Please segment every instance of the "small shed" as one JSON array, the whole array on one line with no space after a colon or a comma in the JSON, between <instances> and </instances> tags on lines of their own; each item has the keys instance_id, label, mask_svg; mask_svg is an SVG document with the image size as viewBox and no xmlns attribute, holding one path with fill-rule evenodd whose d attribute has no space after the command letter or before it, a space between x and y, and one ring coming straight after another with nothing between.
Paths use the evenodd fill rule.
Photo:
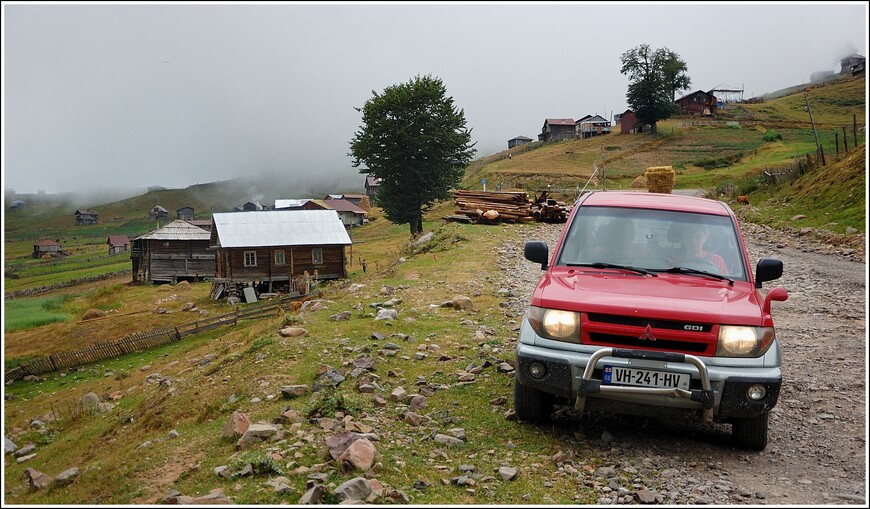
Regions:
<instances>
[{"instance_id":1,"label":"small shed","mask_svg":"<svg viewBox=\"0 0 870 509\"><path fill-rule=\"evenodd\" d=\"M366 176L364 188L365 186L366 195L372 200L375 196L382 182L382 179L377 177L371 176Z\"/></svg>"},{"instance_id":2,"label":"small shed","mask_svg":"<svg viewBox=\"0 0 870 509\"><path fill-rule=\"evenodd\" d=\"M108 254L111 255L119 254L128 252L129 248L129 239L127 235L109 235L107 240L108 248Z\"/></svg>"},{"instance_id":3,"label":"small shed","mask_svg":"<svg viewBox=\"0 0 870 509\"><path fill-rule=\"evenodd\" d=\"M97 224L98 218L98 214L95 210L89 209L80 209L75 211L74 215L76 221L76 225L92 225Z\"/></svg>"},{"instance_id":4,"label":"small shed","mask_svg":"<svg viewBox=\"0 0 870 509\"><path fill-rule=\"evenodd\" d=\"M521 145L530 143L534 140L525 136L518 136L509 140L508 141L508 149Z\"/></svg>"},{"instance_id":5,"label":"small shed","mask_svg":"<svg viewBox=\"0 0 870 509\"><path fill-rule=\"evenodd\" d=\"M194 208L187 206L176 209L176 218L184 220L190 220L194 219Z\"/></svg>"},{"instance_id":6,"label":"small shed","mask_svg":"<svg viewBox=\"0 0 870 509\"><path fill-rule=\"evenodd\" d=\"M620 134L633 134L641 131L636 114L630 109L628 109L619 116Z\"/></svg>"},{"instance_id":7,"label":"small shed","mask_svg":"<svg viewBox=\"0 0 870 509\"><path fill-rule=\"evenodd\" d=\"M149 212L149 220L163 220L169 218L169 213L167 209L159 205L154 206Z\"/></svg>"},{"instance_id":8,"label":"small shed","mask_svg":"<svg viewBox=\"0 0 870 509\"><path fill-rule=\"evenodd\" d=\"M210 245L216 252L215 282L236 286L253 285L261 291L298 291L293 282L306 273L315 279L337 279L346 277L345 248L351 244L350 238L336 210L271 210L243 214L229 213L214 213Z\"/></svg>"},{"instance_id":9,"label":"small shed","mask_svg":"<svg viewBox=\"0 0 870 509\"><path fill-rule=\"evenodd\" d=\"M698 90L676 100L678 106L682 115L709 116L715 116L717 109L717 100L715 96L702 90Z\"/></svg>"},{"instance_id":10,"label":"small shed","mask_svg":"<svg viewBox=\"0 0 870 509\"><path fill-rule=\"evenodd\" d=\"M258 202L252 202L250 201L245 203L242 207L243 212L244 211L261 211L263 210L263 206Z\"/></svg>"},{"instance_id":11,"label":"small shed","mask_svg":"<svg viewBox=\"0 0 870 509\"><path fill-rule=\"evenodd\" d=\"M345 227L360 226L367 222L367 212L363 209L354 204L348 200L344 199L334 199L330 200L325 200L324 204L331 209L337 211L340 218Z\"/></svg>"},{"instance_id":12,"label":"small shed","mask_svg":"<svg viewBox=\"0 0 870 509\"><path fill-rule=\"evenodd\" d=\"M63 252L62 245L58 242L47 239L43 239L34 244L33 247L32 258L40 258L45 255L55 255Z\"/></svg>"},{"instance_id":13,"label":"small shed","mask_svg":"<svg viewBox=\"0 0 870 509\"><path fill-rule=\"evenodd\" d=\"M11 202L10 206L10 210L14 212L22 210L25 208L26 204L24 201L18 200L16 200Z\"/></svg>"}]
</instances>

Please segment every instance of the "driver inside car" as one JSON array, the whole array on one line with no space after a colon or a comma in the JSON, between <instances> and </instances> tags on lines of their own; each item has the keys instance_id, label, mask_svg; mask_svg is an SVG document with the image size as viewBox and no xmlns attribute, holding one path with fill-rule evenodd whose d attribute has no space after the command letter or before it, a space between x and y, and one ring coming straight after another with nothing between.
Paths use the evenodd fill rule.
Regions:
<instances>
[{"instance_id":1,"label":"driver inside car","mask_svg":"<svg viewBox=\"0 0 870 509\"><path fill-rule=\"evenodd\" d=\"M677 253L676 257L670 260L671 266L684 266L688 265L692 268L703 270L718 269L718 274L727 274L728 272L725 262L721 256L704 249L708 234L707 226L700 224L687 224L682 226L678 236L680 240L680 248Z\"/></svg>"}]
</instances>

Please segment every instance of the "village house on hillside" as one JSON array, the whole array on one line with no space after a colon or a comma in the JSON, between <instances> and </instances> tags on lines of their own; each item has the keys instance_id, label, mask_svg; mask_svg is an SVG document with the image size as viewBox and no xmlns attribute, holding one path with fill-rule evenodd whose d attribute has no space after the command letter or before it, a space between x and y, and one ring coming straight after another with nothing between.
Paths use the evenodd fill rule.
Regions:
<instances>
[{"instance_id":1,"label":"village house on hillside","mask_svg":"<svg viewBox=\"0 0 870 509\"><path fill-rule=\"evenodd\" d=\"M717 109L717 101L715 96L702 90L698 90L676 100L682 115L711 116L715 116Z\"/></svg>"},{"instance_id":2,"label":"village house on hillside","mask_svg":"<svg viewBox=\"0 0 870 509\"><path fill-rule=\"evenodd\" d=\"M346 199L330 199L323 202L328 208L337 211L340 218L345 227L360 226L367 222L367 217L368 213L364 210Z\"/></svg>"},{"instance_id":3,"label":"village house on hillside","mask_svg":"<svg viewBox=\"0 0 870 509\"><path fill-rule=\"evenodd\" d=\"M87 209L80 209L75 211L74 215L75 217L76 225L90 225L97 224L98 218L98 214L95 210Z\"/></svg>"},{"instance_id":4,"label":"village house on hillside","mask_svg":"<svg viewBox=\"0 0 870 509\"><path fill-rule=\"evenodd\" d=\"M176 209L176 218L184 220L190 220L194 219L194 208L187 206Z\"/></svg>"},{"instance_id":5,"label":"village house on hillside","mask_svg":"<svg viewBox=\"0 0 870 509\"><path fill-rule=\"evenodd\" d=\"M215 253L209 250L210 232L183 220L174 220L166 225L131 240L132 280L136 282L164 282L173 283L183 280L193 281L213 278L215 270Z\"/></svg>"},{"instance_id":6,"label":"village house on hillside","mask_svg":"<svg viewBox=\"0 0 870 509\"><path fill-rule=\"evenodd\" d=\"M159 205L154 206L149 212L149 220L163 220L169 218L169 211L165 208Z\"/></svg>"},{"instance_id":7,"label":"village house on hillside","mask_svg":"<svg viewBox=\"0 0 870 509\"><path fill-rule=\"evenodd\" d=\"M856 75L864 71L865 65L865 57L856 53L850 55L841 59L841 67L840 74L852 73L852 75Z\"/></svg>"},{"instance_id":8,"label":"village house on hillside","mask_svg":"<svg viewBox=\"0 0 870 509\"><path fill-rule=\"evenodd\" d=\"M223 284L230 296L239 295L245 286L253 286L257 292L306 292L297 282L306 274L313 279L338 279L347 277L345 262L345 247L351 245L350 237L335 210L281 210L245 213L214 213L210 242L210 247L216 251L216 267L214 283Z\"/></svg>"},{"instance_id":9,"label":"village house on hillside","mask_svg":"<svg viewBox=\"0 0 870 509\"><path fill-rule=\"evenodd\" d=\"M34 244L33 247L32 258L41 258L44 256L56 256L63 253L62 245L58 242L48 239L43 239Z\"/></svg>"},{"instance_id":10,"label":"village house on hillside","mask_svg":"<svg viewBox=\"0 0 870 509\"><path fill-rule=\"evenodd\" d=\"M614 116L614 121L620 125L620 134L632 134L642 132L642 130L637 118L635 112L628 108L625 112Z\"/></svg>"},{"instance_id":11,"label":"village house on hillside","mask_svg":"<svg viewBox=\"0 0 870 509\"><path fill-rule=\"evenodd\" d=\"M579 119L575 123L575 134L580 137L585 138L608 134L611 132L611 126L610 121L596 114L597 115L587 115Z\"/></svg>"},{"instance_id":12,"label":"village house on hillside","mask_svg":"<svg viewBox=\"0 0 870 509\"><path fill-rule=\"evenodd\" d=\"M371 176L367 176L365 180L364 186L366 194L373 203L375 197L383 179Z\"/></svg>"},{"instance_id":13,"label":"village house on hillside","mask_svg":"<svg viewBox=\"0 0 870 509\"><path fill-rule=\"evenodd\" d=\"M530 143L533 141L532 139L524 136L518 136L509 140L508 141L508 149L513 148L513 147Z\"/></svg>"},{"instance_id":14,"label":"village house on hillside","mask_svg":"<svg viewBox=\"0 0 870 509\"><path fill-rule=\"evenodd\" d=\"M108 254L111 255L119 254L128 252L129 243L129 239L127 235L109 235L107 240L108 248Z\"/></svg>"},{"instance_id":15,"label":"village house on hillside","mask_svg":"<svg viewBox=\"0 0 870 509\"><path fill-rule=\"evenodd\" d=\"M13 212L19 211L24 209L26 205L27 204L23 201L19 200L15 200L11 202L10 206L10 210Z\"/></svg>"},{"instance_id":16,"label":"village house on hillside","mask_svg":"<svg viewBox=\"0 0 870 509\"><path fill-rule=\"evenodd\" d=\"M573 139L575 132L575 123L573 118L564 118L562 119L546 119L543 125L541 134L539 136L539 141L547 142L566 139Z\"/></svg>"}]
</instances>

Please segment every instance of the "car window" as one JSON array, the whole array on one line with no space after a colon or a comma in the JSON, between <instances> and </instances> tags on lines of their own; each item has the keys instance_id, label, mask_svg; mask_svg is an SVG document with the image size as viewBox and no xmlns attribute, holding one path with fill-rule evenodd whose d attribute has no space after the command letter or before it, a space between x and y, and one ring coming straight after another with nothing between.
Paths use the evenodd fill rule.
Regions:
<instances>
[{"instance_id":1,"label":"car window","mask_svg":"<svg viewBox=\"0 0 870 509\"><path fill-rule=\"evenodd\" d=\"M745 264L734 225L729 217L692 213L630 208L585 206L578 210L567 230L556 261L557 265L590 264L600 262L626 265L653 270L663 270L673 266L681 266L714 272L739 280L747 280Z\"/></svg>"}]
</instances>

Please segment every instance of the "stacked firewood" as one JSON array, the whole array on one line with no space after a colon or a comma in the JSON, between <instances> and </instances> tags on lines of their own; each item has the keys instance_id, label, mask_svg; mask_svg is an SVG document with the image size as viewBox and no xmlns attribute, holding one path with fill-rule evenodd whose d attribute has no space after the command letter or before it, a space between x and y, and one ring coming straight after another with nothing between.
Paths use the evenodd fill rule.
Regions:
<instances>
[{"instance_id":1,"label":"stacked firewood","mask_svg":"<svg viewBox=\"0 0 870 509\"><path fill-rule=\"evenodd\" d=\"M535 199L532 205L532 215L535 220L539 222L554 223L562 223L566 222L572 208L565 203L549 197L545 190L539 197Z\"/></svg>"},{"instance_id":2,"label":"stacked firewood","mask_svg":"<svg viewBox=\"0 0 870 509\"><path fill-rule=\"evenodd\" d=\"M458 221L470 223L485 223L529 221L534 219L531 215L531 203L526 192L495 192L460 190L452 194L455 203L458 208L455 215L443 218L449 221Z\"/></svg>"}]
</instances>

